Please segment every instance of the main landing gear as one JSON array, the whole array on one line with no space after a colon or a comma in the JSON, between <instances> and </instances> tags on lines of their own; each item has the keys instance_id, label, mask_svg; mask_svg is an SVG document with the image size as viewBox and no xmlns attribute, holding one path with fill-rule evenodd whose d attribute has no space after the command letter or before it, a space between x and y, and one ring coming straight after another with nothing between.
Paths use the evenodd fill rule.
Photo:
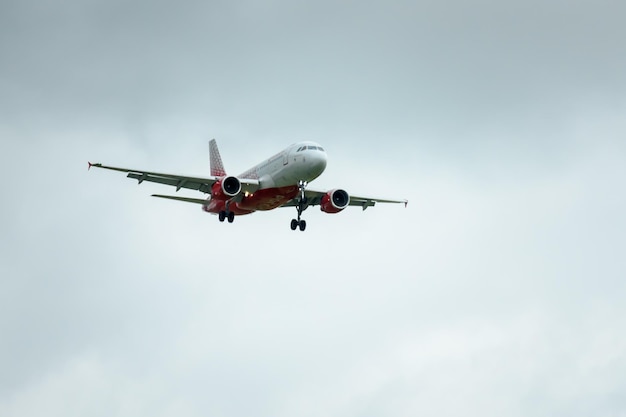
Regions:
<instances>
[{"instance_id":1,"label":"main landing gear","mask_svg":"<svg viewBox=\"0 0 626 417\"><path fill-rule=\"evenodd\" d=\"M306 228L306 221L304 220L300 220L292 219L291 224L291 230L295 230L299 227L301 231L304 231Z\"/></svg>"},{"instance_id":2,"label":"main landing gear","mask_svg":"<svg viewBox=\"0 0 626 417\"><path fill-rule=\"evenodd\" d=\"M308 207L307 200L305 196L305 189L307 185L307 181L299 181L298 186L300 192L300 196L298 199L296 207L298 214L296 219L292 219L290 224L291 230L295 230L298 228L303 232L306 228L306 221L301 219L301 215L304 210Z\"/></svg>"},{"instance_id":3,"label":"main landing gear","mask_svg":"<svg viewBox=\"0 0 626 417\"><path fill-rule=\"evenodd\" d=\"M225 218L226 220L227 218L229 223L233 223L235 215L234 212L221 211L218 213L218 217L220 222L224 222Z\"/></svg>"}]
</instances>

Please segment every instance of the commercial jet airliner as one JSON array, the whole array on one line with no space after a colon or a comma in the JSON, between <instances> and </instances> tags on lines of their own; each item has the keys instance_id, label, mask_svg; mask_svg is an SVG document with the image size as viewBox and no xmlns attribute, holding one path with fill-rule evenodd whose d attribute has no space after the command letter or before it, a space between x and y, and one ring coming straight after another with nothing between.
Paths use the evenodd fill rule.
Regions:
<instances>
[{"instance_id":1,"label":"commercial jet airliner","mask_svg":"<svg viewBox=\"0 0 626 417\"><path fill-rule=\"evenodd\" d=\"M307 184L320 176L327 166L327 155L324 149L315 142L302 142L294 144L236 177L226 174L215 138L209 142L210 164L210 176L204 178L183 176L107 166L100 163L88 163L88 168L94 167L125 172L128 178L136 179L140 185L143 181L160 183L176 187L176 192L183 188L197 190L209 195L205 199L156 194L151 196L186 202L200 204L205 212L217 214L220 222L227 219L230 224L234 221L235 216L270 210L280 207L295 207L297 211L297 218L291 220L290 226L292 230L306 230L306 221L301 218L303 211L310 206L319 205L324 213L337 213L349 206L359 206L365 209L379 203L403 203L407 205L407 200L395 200L354 196L340 188L323 191L309 189Z\"/></svg>"}]
</instances>

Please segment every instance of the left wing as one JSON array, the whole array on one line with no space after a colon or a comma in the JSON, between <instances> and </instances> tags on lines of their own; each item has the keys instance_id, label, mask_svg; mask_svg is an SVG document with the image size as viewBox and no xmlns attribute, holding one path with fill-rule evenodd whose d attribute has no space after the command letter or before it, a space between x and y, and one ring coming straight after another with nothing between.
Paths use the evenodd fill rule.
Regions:
<instances>
[{"instance_id":1,"label":"left wing","mask_svg":"<svg viewBox=\"0 0 626 417\"><path fill-rule=\"evenodd\" d=\"M408 203L408 200L386 199L374 198L370 197L356 196L349 194L349 206L359 206L364 210L370 207L374 207L376 203L403 203L406 207ZM327 194L329 191L312 190L307 188L305 191L306 205L311 206L320 205L323 196ZM293 207L297 206L299 197L296 197L285 204L281 207Z\"/></svg>"},{"instance_id":2,"label":"left wing","mask_svg":"<svg viewBox=\"0 0 626 417\"><path fill-rule=\"evenodd\" d=\"M204 177L193 177L153 172L131 169L108 166L98 163L89 163L89 168L93 167L123 172L127 173L128 178L136 179L139 185L144 181L159 183L176 187L176 192L183 188L197 190L209 194L211 193L211 188L215 182L219 181L221 177L214 176ZM243 191L253 192L257 190L259 185L258 180L250 179L239 179Z\"/></svg>"}]
</instances>

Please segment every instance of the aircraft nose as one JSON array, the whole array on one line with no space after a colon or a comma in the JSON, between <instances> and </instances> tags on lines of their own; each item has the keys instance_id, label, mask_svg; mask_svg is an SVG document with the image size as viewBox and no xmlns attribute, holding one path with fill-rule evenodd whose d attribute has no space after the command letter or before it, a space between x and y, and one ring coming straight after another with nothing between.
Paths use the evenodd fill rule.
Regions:
<instances>
[{"instance_id":1,"label":"aircraft nose","mask_svg":"<svg viewBox=\"0 0 626 417\"><path fill-rule=\"evenodd\" d=\"M325 170L327 163L327 157L325 153L323 152L318 151L311 155L310 159L312 168L316 173L320 174Z\"/></svg>"}]
</instances>

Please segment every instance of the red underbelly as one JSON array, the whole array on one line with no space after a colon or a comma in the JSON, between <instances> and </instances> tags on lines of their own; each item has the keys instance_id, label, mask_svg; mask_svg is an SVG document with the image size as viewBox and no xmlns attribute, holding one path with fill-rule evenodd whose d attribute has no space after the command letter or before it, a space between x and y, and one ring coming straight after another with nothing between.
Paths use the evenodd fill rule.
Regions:
<instances>
[{"instance_id":1,"label":"red underbelly","mask_svg":"<svg viewBox=\"0 0 626 417\"><path fill-rule=\"evenodd\" d=\"M291 200L298 194L298 187L294 185L285 187L264 189L256 191L254 194L244 197L242 201L236 204L238 208L246 211L269 210L279 207Z\"/></svg>"}]
</instances>

